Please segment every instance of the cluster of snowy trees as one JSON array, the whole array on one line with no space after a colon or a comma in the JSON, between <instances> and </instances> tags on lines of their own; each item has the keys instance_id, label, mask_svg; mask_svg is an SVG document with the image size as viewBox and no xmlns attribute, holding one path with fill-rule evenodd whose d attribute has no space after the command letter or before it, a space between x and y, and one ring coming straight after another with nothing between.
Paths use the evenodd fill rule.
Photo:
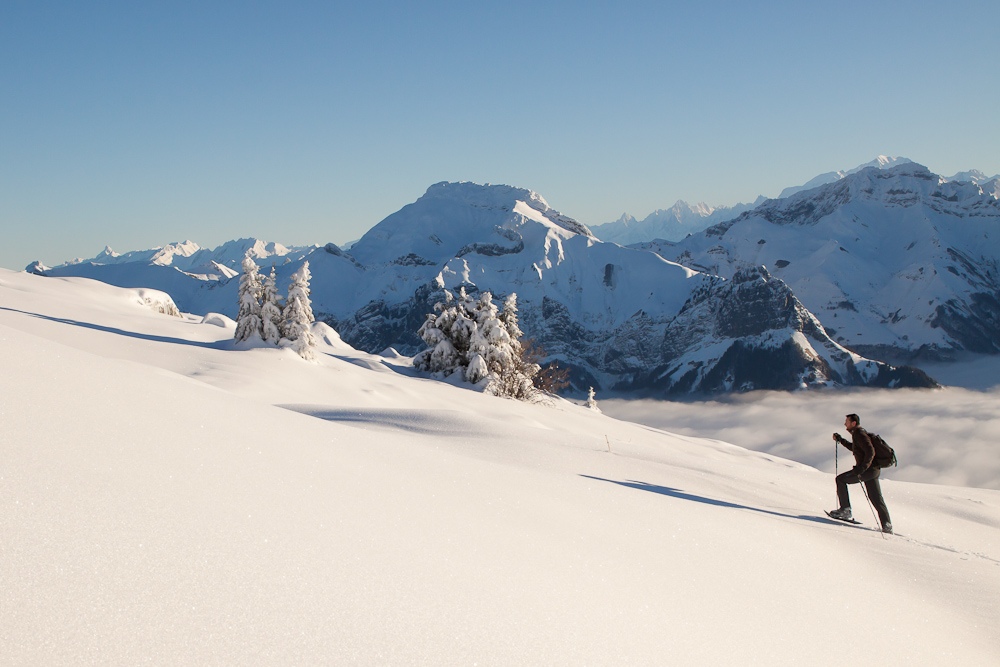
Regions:
<instances>
[{"instance_id":1,"label":"cluster of snowy trees","mask_svg":"<svg viewBox=\"0 0 1000 667\"><path fill-rule=\"evenodd\" d=\"M465 380L472 383L486 383L486 389L496 395L529 400L538 394L532 380L540 369L539 365L525 358L521 341L522 333L518 325L516 294L512 294L504 300L502 311L496 307L491 292L483 292L477 300L468 296L462 286L456 296L445 289L443 301L437 303L418 332L429 347L414 358L414 366L419 369L446 376L461 372Z\"/></svg>"},{"instance_id":2,"label":"cluster of snowy trees","mask_svg":"<svg viewBox=\"0 0 1000 667\"><path fill-rule=\"evenodd\" d=\"M276 286L275 269L273 265L269 276L262 281L257 264L248 254L242 262L243 273L240 279L239 294L239 311L235 336L236 342L249 341L256 338L275 345L289 345L305 360L314 360L316 341L309 327L315 320L311 307L309 284L311 278L308 261L291 277L287 298L282 299Z\"/></svg>"}]
</instances>

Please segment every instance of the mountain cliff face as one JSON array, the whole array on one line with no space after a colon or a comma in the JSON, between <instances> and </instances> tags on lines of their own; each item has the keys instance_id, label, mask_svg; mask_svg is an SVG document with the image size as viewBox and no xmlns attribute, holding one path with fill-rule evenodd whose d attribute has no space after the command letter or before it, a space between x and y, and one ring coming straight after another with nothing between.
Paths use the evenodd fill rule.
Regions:
<instances>
[{"instance_id":1,"label":"mountain cliff face","mask_svg":"<svg viewBox=\"0 0 1000 667\"><path fill-rule=\"evenodd\" d=\"M927 386L928 378L914 369L898 369L863 358L831 340L816 317L806 309L782 281L771 276L764 267L750 267L736 272L729 281L721 281L696 290L678 314L666 325L660 351L662 363L635 382L678 392L696 391L713 393L755 389L788 390L820 385L841 386Z\"/></svg>"},{"instance_id":2,"label":"mountain cliff face","mask_svg":"<svg viewBox=\"0 0 1000 667\"><path fill-rule=\"evenodd\" d=\"M280 286L305 261L311 262L313 311L355 347L377 353L391 346L410 356L424 347L415 333L445 289L465 287L468 292L490 291L498 297L517 292L522 329L571 371L577 390L593 387L662 392L692 392L869 384L891 376L897 385L932 386L927 376L893 376L893 369L850 353L835 344L785 285L760 267L720 278L667 260L655 253L598 241L585 226L549 207L537 193L508 186L442 183L430 187L424 196L378 223L347 252L333 244L284 254L288 262L277 265ZM237 280L211 280L145 259L140 262L105 265L93 262L51 269L51 275L87 275L119 284L125 280L171 292L182 311L235 313ZM266 267L278 253L267 253L257 261Z\"/></svg>"},{"instance_id":3,"label":"mountain cliff face","mask_svg":"<svg viewBox=\"0 0 1000 667\"><path fill-rule=\"evenodd\" d=\"M768 201L749 212L677 243L651 242L641 246L699 271L729 277L746 266L763 265L786 283L809 310L820 316L834 340L860 353L887 359L937 358L958 350L993 353L1000 352L1000 206L995 195L970 181L949 181L912 162L884 170L868 168L829 184L782 199Z\"/></svg>"}]
</instances>

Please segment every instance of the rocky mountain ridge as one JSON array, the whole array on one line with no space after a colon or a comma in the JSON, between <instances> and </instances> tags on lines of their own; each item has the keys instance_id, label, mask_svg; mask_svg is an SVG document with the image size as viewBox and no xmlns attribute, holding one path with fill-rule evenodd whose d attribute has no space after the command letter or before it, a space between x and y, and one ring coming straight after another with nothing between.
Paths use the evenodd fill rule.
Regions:
<instances>
[{"instance_id":1,"label":"rocky mountain ridge","mask_svg":"<svg viewBox=\"0 0 1000 667\"><path fill-rule=\"evenodd\" d=\"M700 271L727 277L747 266L763 265L788 284L809 310L819 315L835 340L858 352L887 360L937 359L956 351L1000 353L1000 202L994 194L970 180L948 180L913 162L885 169L868 168L837 181L778 200L770 200L732 220L718 224L679 242L655 241L638 246Z\"/></svg>"}]
</instances>

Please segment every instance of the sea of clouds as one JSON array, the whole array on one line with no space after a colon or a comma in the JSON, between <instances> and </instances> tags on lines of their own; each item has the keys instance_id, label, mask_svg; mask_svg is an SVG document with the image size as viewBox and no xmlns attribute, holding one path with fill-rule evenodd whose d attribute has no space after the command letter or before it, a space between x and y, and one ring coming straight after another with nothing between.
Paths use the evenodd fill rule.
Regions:
<instances>
[{"instance_id":1,"label":"sea of clouds","mask_svg":"<svg viewBox=\"0 0 1000 667\"><path fill-rule=\"evenodd\" d=\"M1000 386L983 392L953 386L934 390L847 390L792 393L776 392L754 392L704 402L602 399L597 404L606 415L677 433L717 439L803 463L833 473L838 461L841 473L853 465L853 454L841 446L838 453L831 435L835 431L847 436L843 423L845 414L858 413L865 428L880 435L896 450L899 466L885 471L882 476L895 480L1000 489Z\"/></svg>"}]
</instances>

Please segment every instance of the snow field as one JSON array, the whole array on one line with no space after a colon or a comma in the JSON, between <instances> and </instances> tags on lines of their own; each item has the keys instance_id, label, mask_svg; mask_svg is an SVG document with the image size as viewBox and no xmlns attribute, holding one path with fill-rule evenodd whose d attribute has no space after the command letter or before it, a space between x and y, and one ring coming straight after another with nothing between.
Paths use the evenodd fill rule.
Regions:
<instances>
[{"instance_id":1,"label":"snow field","mask_svg":"<svg viewBox=\"0 0 1000 667\"><path fill-rule=\"evenodd\" d=\"M319 345L318 364L306 363L289 350L233 348L232 329L156 313L103 284L0 272L0 588L0 662L11 665L164 664L561 665L774 664L988 664L1000 657L1000 512L997 491L896 482L885 493L901 536L883 540L879 533L825 520L834 495L831 476L794 462L720 442L622 422L561 401L547 407L494 398L415 376L404 360L375 358L338 343ZM870 527L862 497L852 488L857 516Z\"/></svg>"}]
</instances>

